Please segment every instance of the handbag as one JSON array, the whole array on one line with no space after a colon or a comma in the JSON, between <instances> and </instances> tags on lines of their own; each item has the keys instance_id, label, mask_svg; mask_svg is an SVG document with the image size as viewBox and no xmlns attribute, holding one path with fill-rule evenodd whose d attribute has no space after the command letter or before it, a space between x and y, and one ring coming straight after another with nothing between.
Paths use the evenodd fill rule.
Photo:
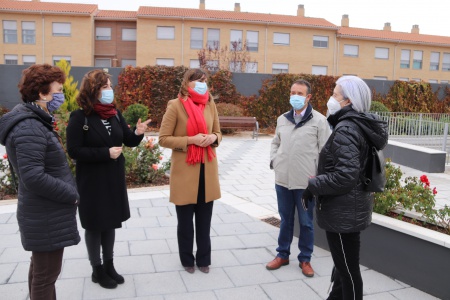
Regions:
<instances>
[{"instance_id":1,"label":"handbag","mask_svg":"<svg viewBox=\"0 0 450 300\"><path fill-rule=\"evenodd\" d=\"M364 190L371 192L383 192L386 183L385 160L383 150L379 150L374 146L370 144L369 155L363 180L364 185Z\"/></svg>"}]
</instances>

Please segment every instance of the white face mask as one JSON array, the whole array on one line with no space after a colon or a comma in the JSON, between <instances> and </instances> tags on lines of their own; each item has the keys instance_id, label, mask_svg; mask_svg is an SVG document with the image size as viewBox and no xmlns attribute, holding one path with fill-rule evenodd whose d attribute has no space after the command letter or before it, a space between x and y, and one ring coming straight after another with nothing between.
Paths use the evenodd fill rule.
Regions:
<instances>
[{"instance_id":1,"label":"white face mask","mask_svg":"<svg viewBox=\"0 0 450 300\"><path fill-rule=\"evenodd\" d=\"M345 100L338 101L333 97L331 96L328 101L327 103L327 107L329 111L330 114L333 115L338 112L341 108L340 103Z\"/></svg>"}]
</instances>

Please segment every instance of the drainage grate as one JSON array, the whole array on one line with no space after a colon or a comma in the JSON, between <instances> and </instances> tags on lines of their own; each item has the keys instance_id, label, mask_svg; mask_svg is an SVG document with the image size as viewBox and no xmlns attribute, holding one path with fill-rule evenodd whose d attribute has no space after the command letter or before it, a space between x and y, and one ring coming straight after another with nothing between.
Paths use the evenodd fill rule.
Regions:
<instances>
[{"instance_id":1,"label":"drainage grate","mask_svg":"<svg viewBox=\"0 0 450 300\"><path fill-rule=\"evenodd\" d=\"M280 228L280 222L282 222L278 219L274 217L271 217L263 219L260 220L276 227Z\"/></svg>"}]
</instances>

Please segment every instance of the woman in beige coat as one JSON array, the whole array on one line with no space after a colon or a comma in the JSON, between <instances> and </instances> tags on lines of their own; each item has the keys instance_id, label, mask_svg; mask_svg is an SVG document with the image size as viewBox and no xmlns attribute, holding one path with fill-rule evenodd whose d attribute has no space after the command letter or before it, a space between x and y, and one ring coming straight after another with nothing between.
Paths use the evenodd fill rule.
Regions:
<instances>
[{"instance_id":1,"label":"woman in beige coat","mask_svg":"<svg viewBox=\"0 0 450 300\"><path fill-rule=\"evenodd\" d=\"M210 229L213 206L213 200L221 198L218 174L218 165L215 150L222 138L216 107L207 87L207 76L205 72L199 69L190 69L185 73L178 98L169 101L166 112L163 117L159 135L159 144L163 147L172 149L170 184L170 201L176 205L176 209L178 222L177 233L179 252L181 263L187 272L194 273L194 263L203 273L208 273L211 262L211 250ZM195 216L195 231L197 250L195 258L193 254L194 230L193 217Z\"/></svg>"}]
</instances>

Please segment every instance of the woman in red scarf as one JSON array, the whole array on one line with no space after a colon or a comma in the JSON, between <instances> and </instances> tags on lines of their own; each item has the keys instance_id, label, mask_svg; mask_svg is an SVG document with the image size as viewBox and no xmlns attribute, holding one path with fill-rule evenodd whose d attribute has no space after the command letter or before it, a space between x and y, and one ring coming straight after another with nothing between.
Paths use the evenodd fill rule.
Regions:
<instances>
[{"instance_id":1,"label":"woman in red scarf","mask_svg":"<svg viewBox=\"0 0 450 300\"><path fill-rule=\"evenodd\" d=\"M205 72L199 69L190 69L185 73L178 98L168 102L168 106L162 122L159 134L159 144L163 147L172 149L170 181L170 201L176 205L178 224L177 233L179 252L181 263L187 272L194 273L196 264L201 272L208 273L211 262L211 250L210 229L213 206L213 201L221 197L220 191L217 160L215 150L222 138L216 107L207 87L207 76ZM194 229L193 219L195 215L195 232L197 247L195 256L193 255Z\"/></svg>"},{"instance_id":2,"label":"woman in red scarf","mask_svg":"<svg viewBox=\"0 0 450 300\"><path fill-rule=\"evenodd\" d=\"M124 278L116 272L113 262L113 254L115 239L115 228L122 228L122 223L130 217L130 213L125 180L125 159L122 153L122 146L134 147L140 144L150 119L144 122L138 121L136 128L130 129L120 112L115 108L113 91L111 85L110 75L101 70L92 70L83 77L77 102L81 109L72 112L67 129L67 149L70 157L76 160L76 180L80 196L79 211L81 224L85 231L85 240L89 259L93 269L92 281L105 288L115 288L119 284L124 283ZM102 251L103 257L103 262L100 254Z\"/></svg>"}]
</instances>

